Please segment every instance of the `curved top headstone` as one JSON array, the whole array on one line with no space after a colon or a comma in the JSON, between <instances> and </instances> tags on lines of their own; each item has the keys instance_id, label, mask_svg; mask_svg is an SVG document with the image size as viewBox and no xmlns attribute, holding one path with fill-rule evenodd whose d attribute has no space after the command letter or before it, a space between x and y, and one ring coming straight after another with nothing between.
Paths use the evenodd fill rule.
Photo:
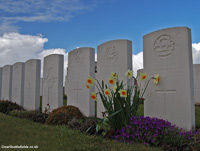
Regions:
<instances>
[{"instance_id":1,"label":"curved top headstone","mask_svg":"<svg viewBox=\"0 0 200 151\"><path fill-rule=\"evenodd\" d=\"M59 54L52 54L45 57L44 56L43 75L43 97L42 95L43 99L42 110L45 111L45 108L48 107L48 103L50 105L51 109L54 109L59 107L63 105L63 74L64 60L64 56Z\"/></svg>"},{"instance_id":2,"label":"curved top headstone","mask_svg":"<svg viewBox=\"0 0 200 151\"><path fill-rule=\"evenodd\" d=\"M24 104L24 73L25 63L21 62L18 62L14 64L13 63L12 79L12 97L11 97L13 102L15 102L21 106L25 105Z\"/></svg>"},{"instance_id":3,"label":"curved top headstone","mask_svg":"<svg viewBox=\"0 0 200 151\"><path fill-rule=\"evenodd\" d=\"M185 129L189 130L195 127L194 102L193 72L192 53L191 32L188 27L175 27L156 31L146 35L143 38L144 43L143 44L144 69L147 73L150 78L156 74L160 74L160 81L159 85L150 84L146 92L145 97L144 112L145 116L149 116L162 118L169 121L174 124Z\"/></svg>"},{"instance_id":4,"label":"curved top headstone","mask_svg":"<svg viewBox=\"0 0 200 151\"><path fill-rule=\"evenodd\" d=\"M111 74L111 72L114 72L118 74L118 76L119 80L123 80L125 84L126 83L130 84L131 81L126 77L125 76L125 71L126 73L128 69L131 70L132 70L132 42L129 40L113 40L109 41L99 45L97 48L97 72L96 77L101 83L102 79L106 85L107 84L108 78ZM98 101L97 106L97 115L98 117L102 117L102 112L106 111L105 110L101 101Z\"/></svg>"},{"instance_id":5,"label":"curved top headstone","mask_svg":"<svg viewBox=\"0 0 200 151\"><path fill-rule=\"evenodd\" d=\"M95 102L91 99L90 94L93 90L94 93L94 88L88 89L86 87L86 82L85 82L88 76L90 76L94 78L95 74L95 52L94 48L86 47L80 47L69 52L68 57L68 74L66 80L66 91L68 100L67 101L68 105L73 105L79 108L82 113L86 116L94 116L95 112L94 107L95 109L94 103Z\"/></svg>"},{"instance_id":6,"label":"curved top headstone","mask_svg":"<svg viewBox=\"0 0 200 151\"><path fill-rule=\"evenodd\" d=\"M12 88L12 65L5 65L4 67L3 65L2 76L2 94L1 99L3 100L7 100L11 101L11 97L12 91L11 86Z\"/></svg>"}]
</instances>

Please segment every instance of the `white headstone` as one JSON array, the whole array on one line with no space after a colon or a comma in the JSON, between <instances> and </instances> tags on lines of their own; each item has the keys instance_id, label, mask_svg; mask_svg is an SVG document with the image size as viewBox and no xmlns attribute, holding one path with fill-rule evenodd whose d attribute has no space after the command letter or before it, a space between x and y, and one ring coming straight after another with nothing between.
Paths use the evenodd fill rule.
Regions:
<instances>
[{"instance_id":1,"label":"white headstone","mask_svg":"<svg viewBox=\"0 0 200 151\"><path fill-rule=\"evenodd\" d=\"M57 108L63 105L63 75L64 61L64 57L63 55L53 54L48 56L47 55L44 59L43 74L43 86L42 105L42 111L45 111L45 109L47 106L48 103L49 105L52 110Z\"/></svg>"},{"instance_id":2,"label":"white headstone","mask_svg":"<svg viewBox=\"0 0 200 151\"><path fill-rule=\"evenodd\" d=\"M39 110L40 104L40 75L41 65L41 61L37 59L31 59L25 62L25 70L24 87L24 108L28 110Z\"/></svg>"},{"instance_id":3,"label":"white headstone","mask_svg":"<svg viewBox=\"0 0 200 151\"><path fill-rule=\"evenodd\" d=\"M156 117L164 119L178 126L189 130L195 127L194 95L193 78L192 53L191 32L189 28L185 27L175 27L156 31L146 35L143 38L144 43L143 47L144 59L144 69L147 73L149 78L156 74L160 74L160 81L159 85L153 85L153 82L149 84L146 92L144 106L144 112L145 116Z\"/></svg>"},{"instance_id":4,"label":"white headstone","mask_svg":"<svg viewBox=\"0 0 200 151\"><path fill-rule=\"evenodd\" d=\"M64 90L65 95L67 95L67 74L65 77L65 90L64 88L65 92Z\"/></svg>"},{"instance_id":5,"label":"white headstone","mask_svg":"<svg viewBox=\"0 0 200 151\"><path fill-rule=\"evenodd\" d=\"M67 103L67 105L72 105L78 107L83 114L88 117L89 116L94 116L95 114L95 107L94 102L90 97L90 93L95 91L93 86L90 90L86 88L86 81L88 76L90 76L94 78L95 70L95 53L94 48L84 47L85 48L80 48L70 51L68 55L68 74L66 80Z\"/></svg>"},{"instance_id":6,"label":"white headstone","mask_svg":"<svg viewBox=\"0 0 200 151\"><path fill-rule=\"evenodd\" d=\"M2 70L3 70L1 66L0 68L0 98L1 100L1 96L2 86Z\"/></svg>"},{"instance_id":7,"label":"white headstone","mask_svg":"<svg viewBox=\"0 0 200 151\"><path fill-rule=\"evenodd\" d=\"M11 97L12 91L11 86L12 88L12 66L10 65L6 65L3 67L2 80L2 87L1 96L1 100L7 100L11 101Z\"/></svg>"},{"instance_id":8,"label":"white headstone","mask_svg":"<svg viewBox=\"0 0 200 151\"><path fill-rule=\"evenodd\" d=\"M126 82L127 84L128 80L126 76L125 78L125 72L126 74L127 70L132 70L132 42L128 40L112 40L114 41L109 41L102 44L98 46L97 51L97 70L96 77L99 81L101 83L102 79L106 84L108 83L108 79L111 74L111 72L114 72L118 74L118 78L120 81L123 80L125 84ZM102 112L106 111L105 110L101 100L100 101L100 97L98 98L97 107L97 116L101 118L102 116Z\"/></svg>"},{"instance_id":9,"label":"white headstone","mask_svg":"<svg viewBox=\"0 0 200 151\"><path fill-rule=\"evenodd\" d=\"M200 64L195 64L193 65L194 79L194 100L196 104L200 104Z\"/></svg>"},{"instance_id":10,"label":"white headstone","mask_svg":"<svg viewBox=\"0 0 200 151\"><path fill-rule=\"evenodd\" d=\"M25 64L21 62L18 62L13 65L12 78L12 95L11 99L12 101L17 103L19 105L23 107L24 103L24 72Z\"/></svg>"},{"instance_id":11,"label":"white headstone","mask_svg":"<svg viewBox=\"0 0 200 151\"><path fill-rule=\"evenodd\" d=\"M43 78L40 78L40 96L42 96L43 84Z\"/></svg>"}]
</instances>

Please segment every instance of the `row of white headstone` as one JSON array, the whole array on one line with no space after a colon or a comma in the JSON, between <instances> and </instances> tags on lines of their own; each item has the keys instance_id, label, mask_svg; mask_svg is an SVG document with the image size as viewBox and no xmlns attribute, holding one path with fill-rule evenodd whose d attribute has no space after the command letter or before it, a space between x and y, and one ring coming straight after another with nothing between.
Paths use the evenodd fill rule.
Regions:
<instances>
[{"instance_id":1,"label":"row of white headstone","mask_svg":"<svg viewBox=\"0 0 200 151\"><path fill-rule=\"evenodd\" d=\"M8 100L16 103L28 110L39 110L40 102L40 87L42 88L42 110L44 111L48 104L54 108L59 107L63 105L63 72L64 64L63 60L64 56L62 55L55 54L44 57L43 79L42 86L40 86L40 78L41 61L37 59L31 59L25 62L18 62L13 65L6 65L0 69L0 96L1 100Z\"/></svg>"},{"instance_id":2,"label":"row of white headstone","mask_svg":"<svg viewBox=\"0 0 200 151\"><path fill-rule=\"evenodd\" d=\"M143 41L144 72L148 73L149 78L159 73L161 81L158 85L149 84L149 86L145 94L144 111L145 116L158 117L169 121L176 125L185 129L190 130L195 128L195 117L194 90L192 53L191 32L189 28L185 27L174 27L153 32L144 36ZM132 42L128 40L113 40L102 44L97 47L97 73L95 73L95 52L94 48L78 48L69 52L68 57L68 70L67 75L65 78L65 92L68 98L68 104L76 106L87 116L94 116L95 113L94 108L94 102L90 97L90 92L98 92L98 88L86 89L86 81L87 75L97 79L101 84L102 79L106 83L111 72L116 72L119 76L119 80L123 80L125 83L132 84L124 75L128 69L132 70ZM101 118L104 108L100 98L98 98L97 105L97 116Z\"/></svg>"},{"instance_id":3,"label":"row of white headstone","mask_svg":"<svg viewBox=\"0 0 200 151\"><path fill-rule=\"evenodd\" d=\"M145 94L144 111L145 116L157 117L167 120L180 127L190 130L195 127L194 92L192 53L191 32L189 28L185 27L174 27L153 32L144 36L143 41L144 72L148 73L149 77L159 73L161 80L159 85L150 84ZM95 73L95 52L94 48L86 47L82 48L78 48L69 52L68 57L68 73L65 79L65 92L67 96L67 104L76 106L87 116L95 116L95 105L93 100L91 100L91 92L99 92L93 86L90 90L86 88L86 78L90 76L106 83L111 72L117 72L119 80L123 80L124 82L131 85L132 81L127 79L124 75L128 69L132 70L132 42L128 40L114 40L103 43L97 47L97 73ZM1 99L10 100L19 104L30 110L39 108L40 80L40 60L31 59L23 63L17 63L12 66L8 65L4 66L0 71L2 72ZM44 58L42 93L43 100L42 105L43 112L48 103L52 109L62 106L63 102L63 55L54 54ZM100 98L98 98L97 107L97 116L102 118L102 112L104 112L104 108Z\"/></svg>"}]
</instances>

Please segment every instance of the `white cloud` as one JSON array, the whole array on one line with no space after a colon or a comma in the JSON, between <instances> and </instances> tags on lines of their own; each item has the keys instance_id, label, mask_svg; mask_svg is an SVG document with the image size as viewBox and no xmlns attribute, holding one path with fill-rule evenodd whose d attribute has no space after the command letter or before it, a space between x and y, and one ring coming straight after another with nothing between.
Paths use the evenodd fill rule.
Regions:
<instances>
[{"instance_id":1,"label":"white cloud","mask_svg":"<svg viewBox=\"0 0 200 151\"><path fill-rule=\"evenodd\" d=\"M64 55L64 77L67 73L68 59L68 53L65 53L65 49L57 48L55 49L49 49L43 50L40 54L39 52L38 56L41 61L41 68L43 69L43 58L51 54L60 54ZM41 71L41 75L43 75L43 71L42 69Z\"/></svg>"},{"instance_id":2,"label":"white cloud","mask_svg":"<svg viewBox=\"0 0 200 151\"><path fill-rule=\"evenodd\" d=\"M50 49L46 49L46 50L43 48L45 43L48 42L48 38L43 38L42 35L35 35L37 36L29 35L24 35L17 33L7 33L0 37L0 67L2 67L7 64L11 64L11 65L17 62L24 62L30 59L40 59L42 67L43 67L43 58L48 55L53 54L60 54L64 55L64 75L68 74L67 73L68 57L68 53L65 52L65 49L59 48ZM136 75L138 69L142 69L143 67L143 52L141 52L135 55L132 55L133 59L133 67L134 75ZM192 45L193 59L193 63L196 64L200 64L200 42L198 43L193 43ZM97 54L95 54L95 60L97 60Z\"/></svg>"},{"instance_id":3,"label":"white cloud","mask_svg":"<svg viewBox=\"0 0 200 151\"><path fill-rule=\"evenodd\" d=\"M9 34L5 34L1 37L0 38L0 67L2 67L5 65L9 64L11 65L17 62L24 62L30 59L40 59L41 61L41 75L43 75L43 58L48 55L53 54L60 54L64 55L64 74L65 76L67 72L68 58L68 53L65 53L65 49L60 48L50 49L43 49L44 45L48 40L47 38L44 38L40 35L35 36L29 35L24 35L17 33L7 33Z\"/></svg>"},{"instance_id":4,"label":"white cloud","mask_svg":"<svg viewBox=\"0 0 200 151\"><path fill-rule=\"evenodd\" d=\"M15 26L13 22L7 21L3 21L5 22L0 21L0 35L3 35L4 33L17 32L18 32L18 27L16 25Z\"/></svg>"},{"instance_id":5,"label":"white cloud","mask_svg":"<svg viewBox=\"0 0 200 151\"><path fill-rule=\"evenodd\" d=\"M95 2L90 2L90 4L86 4L81 0L47 0L49 1L43 0L1 0L0 11L4 13L0 13L0 17L5 20L26 21L24 22L44 21L68 21L68 20L76 15L92 9L94 6L95 8Z\"/></svg>"},{"instance_id":6,"label":"white cloud","mask_svg":"<svg viewBox=\"0 0 200 151\"><path fill-rule=\"evenodd\" d=\"M0 66L4 66L6 64L13 64L16 62L23 62L29 59L34 58L38 58L38 53L43 50L44 43L45 43L49 40L46 38L44 38L40 35L36 36L28 35L22 35L18 33L7 33L0 37Z\"/></svg>"},{"instance_id":7,"label":"white cloud","mask_svg":"<svg viewBox=\"0 0 200 151\"><path fill-rule=\"evenodd\" d=\"M143 69L143 52L141 52L135 55L132 55L132 57L133 63L132 61L133 65L131 66L133 66L133 70L135 77L137 74L137 70L139 69Z\"/></svg>"},{"instance_id":8,"label":"white cloud","mask_svg":"<svg viewBox=\"0 0 200 151\"><path fill-rule=\"evenodd\" d=\"M200 64L200 42L198 43L193 43L192 46L193 60L193 64Z\"/></svg>"}]
</instances>

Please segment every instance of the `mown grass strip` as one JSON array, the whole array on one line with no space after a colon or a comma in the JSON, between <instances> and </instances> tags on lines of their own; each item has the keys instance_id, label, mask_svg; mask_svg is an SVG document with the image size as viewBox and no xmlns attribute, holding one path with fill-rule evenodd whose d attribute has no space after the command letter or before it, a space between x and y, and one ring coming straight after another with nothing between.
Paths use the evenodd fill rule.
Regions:
<instances>
[{"instance_id":1,"label":"mown grass strip","mask_svg":"<svg viewBox=\"0 0 200 151\"><path fill-rule=\"evenodd\" d=\"M0 146L12 145L13 146L17 145L38 146L38 149L24 149L26 150L49 151L53 151L57 150L62 151L116 151L146 151L144 150L152 151L156 151L161 149L159 148L150 148L145 146L141 144L126 144L117 142L113 140L109 140L98 136L92 136L86 135L81 133L77 130L68 129L67 127L63 126L50 126L42 124L32 122L28 120L15 118L4 114L0 113ZM14 150L12 149L1 149L0 150ZM16 151L21 149L13 149Z\"/></svg>"}]
</instances>

